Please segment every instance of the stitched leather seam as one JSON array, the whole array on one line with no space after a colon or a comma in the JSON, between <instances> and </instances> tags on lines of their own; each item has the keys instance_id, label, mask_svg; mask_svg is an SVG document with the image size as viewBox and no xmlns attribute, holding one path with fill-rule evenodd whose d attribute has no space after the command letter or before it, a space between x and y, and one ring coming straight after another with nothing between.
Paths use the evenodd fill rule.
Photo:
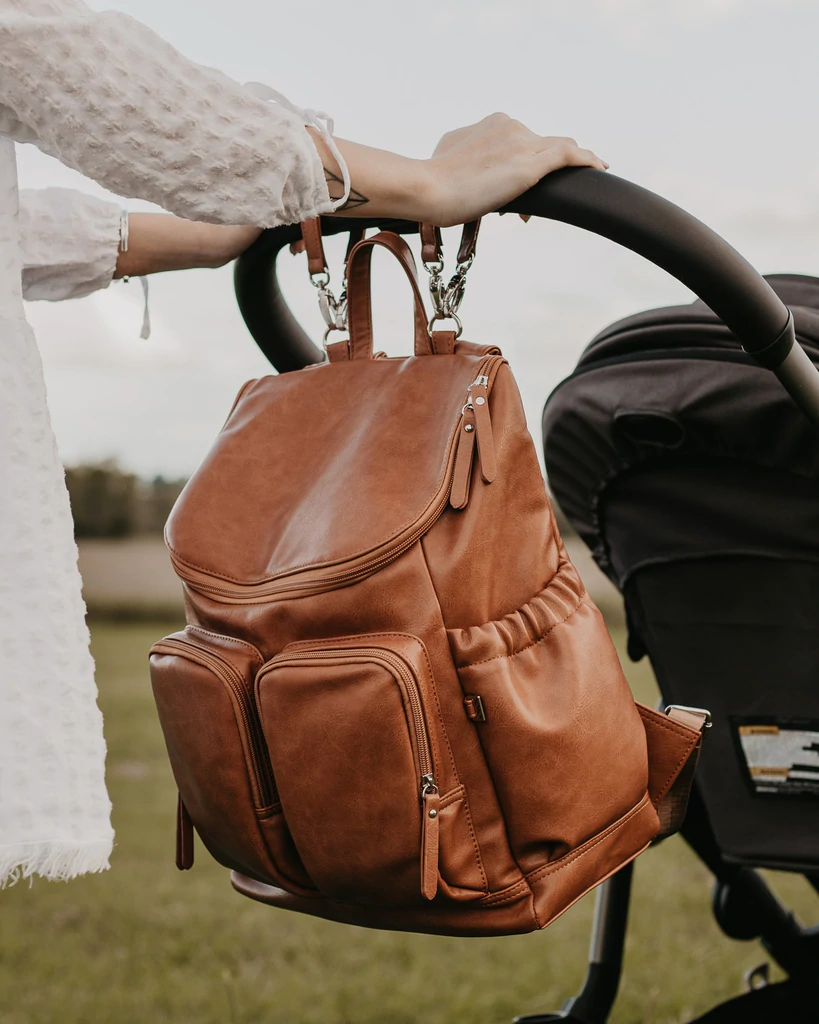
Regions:
<instances>
[{"instance_id":1,"label":"stitched leather seam","mask_svg":"<svg viewBox=\"0 0 819 1024\"><path fill-rule=\"evenodd\" d=\"M672 731L683 737L690 737L692 733L696 735L696 731L673 719L666 715L656 712L644 705L638 703L638 710L643 718L662 728Z\"/></svg>"},{"instance_id":2,"label":"stitched leather seam","mask_svg":"<svg viewBox=\"0 0 819 1024\"><path fill-rule=\"evenodd\" d=\"M432 684L432 690L444 740L446 745L455 779L459 781L454 755L446 729L438 696L428 652L424 643L418 639L421 644ZM463 804L466 814L467 822L477 862L482 877L484 892L489 890L488 880L485 872L479 847L473 825L468 799L464 788ZM426 566L426 557L422 547L422 555Z\"/></svg>"},{"instance_id":3,"label":"stitched leather seam","mask_svg":"<svg viewBox=\"0 0 819 1024\"><path fill-rule=\"evenodd\" d=\"M485 869L481 852L474 827L468 797L464 790L464 805L470 834L472 841L477 863L481 874L484 888L487 893L490 889L488 878ZM448 651L449 649L443 618L443 614L440 606L440 601L429 566L425 549L421 537L420 542L420 551L432 590L439 602L439 609L441 626L444 630L444 638ZM457 669L453 659L453 668L458 685L462 693L463 691ZM515 860L511 848L511 843L509 846L510 857L520 871L520 869ZM455 766L454 755L450 747L450 756L453 762L453 770ZM487 764L487 770L494 789L494 780L492 777ZM442 714L439 705L438 710L443 722ZM479 743L482 753L484 747ZM447 737L447 743L449 747L448 735L444 732ZM486 763L486 757L484 752L484 760ZM436 690L436 700L437 698L437 688Z\"/></svg>"},{"instance_id":4,"label":"stitched leather seam","mask_svg":"<svg viewBox=\"0 0 819 1024\"><path fill-rule=\"evenodd\" d=\"M368 639L408 639L418 644L422 650L431 685L431 689L439 722L449 756L454 778L460 783L452 749L446 729L439 701L431 664L426 646L420 638L412 634L394 631L390 632L359 634L352 634L342 637L331 638L326 641L302 641L289 645L285 650L295 648L307 648L322 643L329 643L350 640L354 640L362 643Z\"/></svg>"},{"instance_id":5,"label":"stitched leather seam","mask_svg":"<svg viewBox=\"0 0 819 1024\"><path fill-rule=\"evenodd\" d=\"M465 787L463 787L463 806L466 817L470 835L475 853L476 859L482 878L483 888L484 892L489 892L489 885L474 827L471 811L466 793Z\"/></svg>"},{"instance_id":6,"label":"stitched leather seam","mask_svg":"<svg viewBox=\"0 0 819 1024\"><path fill-rule=\"evenodd\" d=\"M275 657L284 656L287 650L296 649L308 650L321 644L339 644L340 641L353 640L362 644L371 639L391 639L398 638L411 640L421 647L428 672L432 691L442 731L452 766L454 778L459 782L455 764L437 697L437 693L428 653L424 644L418 637L412 634L397 632L383 632L379 633L356 634L319 640L300 641L289 645ZM439 759L433 736L428 731L433 754L433 760L436 764ZM352 649L345 646L338 646L339 655ZM332 647L319 648L325 650L336 650Z\"/></svg>"},{"instance_id":7,"label":"stitched leather seam","mask_svg":"<svg viewBox=\"0 0 819 1024\"><path fill-rule=\"evenodd\" d=\"M440 500L445 488L444 480L453 461L453 443L457 436L457 420L449 443L450 451L433 497L423 509L395 531L392 535L373 547L363 549L330 562L306 562L293 565L282 573L264 576L257 580L250 581L224 573L218 572L183 558L172 545L166 535L165 539L166 545L177 561L186 568L195 569L213 579L222 580L249 587L260 586L307 569L331 569L367 555L394 542L404 532L424 517L433 506Z\"/></svg>"},{"instance_id":8,"label":"stitched leather seam","mask_svg":"<svg viewBox=\"0 0 819 1024\"><path fill-rule=\"evenodd\" d=\"M245 764L245 775L254 811L266 810L257 806L254 792L253 779L254 768L248 757L245 746L252 747L252 741L250 735L246 732L237 707L237 700L231 689L210 666L191 652L184 653L171 647L164 651L160 649L156 652L164 655L185 658L201 667L219 682L229 699L234 716L234 722ZM155 647L159 648L162 641L159 641Z\"/></svg>"},{"instance_id":9,"label":"stitched leather seam","mask_svg":"<svg viewBox=\"0 0 819 1024\"><path fill-rule=\"evenodd\" d=\"M533 890L530 897L531 901L531 907L532 915L537 926L540 931L545 925L541 922L537 913L536 902Z\"/></svg>"},{"instance_id":10,"label":"stitched leather seam","mask_svg":"<svg viewBox=\"0 0 819 1024\"><path fill-rule=\"evenodd\" d=\"M518 900L528 895L534 897L528 885L518 888L517 884L512 889L505 891L503 895L498 898L489 897L489 898L479 901L479 905L492 907L499 906Z\"/></svg>"},{"instance_id":11,"label":"stitched leather seam","mask_svg":"<svg viewBox=\"0 0 819 1024\"><path fill-rule=\"evenodd\" d=\"M198 625L188 624L188 630L203 634L220 640L229 643L237 644L250 649L262 665L264 664L264 658L260 651L254 645L240 639L231 637L208 630Z\"/></svg>"},{"instance_id":12,"label":"stitched leather seam","mask_svg":"<svg viewBox=\"0 0 819 1024\"><path fill-rule=\"evenodd\" d=\"M649 797L647 793L639 803L623 816L602 832L592 838L575 850L554 862L542 866L525 875L528 881L535 881L542 877L561 870L578 858L583 856L623 827L630 819L641 811L646 805L650 805Z\"/></svg>"},{"instance_id":13,"label":"stitched leather seam","mask_svg":"<svg viewBox=\"0 0 819 1024\"><path fill-rule=\"evenodd\" d=\"M460 785L451 790L444 796L441 797L439 803L439 808L441 810L462 799L464 795L464 787Z\"/></svg>"},{"instance_id":14,"label":"stitched leather seam","mask_svg":"<svg viewBox=\"0 0 819 1024\"><path fill-rule=\"evenodd\" d=\"M496 892L487 894L488 895L479 902L483 905L492 905L493 903L508 899L517 895L522 895L531 890L526 880L522 879L503 889Z\"/></svg>"},{"instance_id":15,"label":"stitched leather seam","mask_svg":"<svg viewBox=\"0 0 819 1024\"><path fill-rule=\"evenodd\" d=\"M690 757L700 737L694 737L689 743L685 752L658 792L656 802L652 799L652 803L656 808L663 798L667 795L668 791L681 770ZM672 732L679 736L685 737L690 730L681 731L686 728L679 723L672 722L674 720L663 721L660 717L654 718L649 719L654 725Z\"/></svg>"}]
</instances>

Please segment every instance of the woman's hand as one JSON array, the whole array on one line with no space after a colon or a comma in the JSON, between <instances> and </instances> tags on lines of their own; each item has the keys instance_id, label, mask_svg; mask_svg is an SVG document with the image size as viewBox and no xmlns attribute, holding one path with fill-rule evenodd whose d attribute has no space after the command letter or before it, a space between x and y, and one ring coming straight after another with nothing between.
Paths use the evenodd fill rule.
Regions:
<instances>
[{"instance_id":1,"label":"woman's hand","mask_svg":"<svg viewBox=\"0 0 819 1024\"><path fill-rule=\"evenodd\" d=\"M445 227L466 222L497 209L522 193L551 171L568 166L588 166L604 170L609 166L591 151L579 148L573 139L538 136L517 121L504 114L493 114L478 123L446 134L428 160L415 160L341 140L337 144L348 165L352 183L351 199L336 213L341 216L386 217L427 222ZM308 128L320 153L332 198L341 196L341 175L335 160L318 133Z\"/></svg>"},{"instance_id":2,"label":"woman's hand","mask_svg":"<svg viewBox=\"0 0 819 1024\"><path fill-rule=\"evenodd\" d=\"M574 138L542 137L533 133L520 122L498 112L473 125L447 133L439 142L426 168L430 180L427 192L428 216L420 219L444 227L467 222L501 207L527 190L552 171L571 166L587 166L607 171L609 165L589 150L579 148Z\"/></svg>"}]
</instances>

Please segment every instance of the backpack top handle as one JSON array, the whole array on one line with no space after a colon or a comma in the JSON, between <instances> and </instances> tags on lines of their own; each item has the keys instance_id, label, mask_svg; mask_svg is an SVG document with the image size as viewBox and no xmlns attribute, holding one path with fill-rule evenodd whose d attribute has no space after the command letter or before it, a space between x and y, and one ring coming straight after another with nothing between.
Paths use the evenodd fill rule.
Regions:
<instances>
[{"instance_id":1,"label":"backpack top handle","mask_svg":"<svg viewBox=\"0 0 819 1024\"><path fill-rule=\"evenodd\" d=\"M349 332L349 359L367 359L373 357L373 339L371 289L371 263L374 247L384 247L397 258L412 287L414 302L414 344L415 356L434 354L428 327L428 320L418 279L414 257L408 245L401 236L391 231L384 230L372 237L359 241L351 251L347 265Z\"/></svg>"},{"instance_id":2,"label":"backpack top handle","mask_svg":"<svg viewBox=\"0 0 819 1024\"><path fill-rule=\"evenodd\" d=\"M796 340L791 313L753 267L719 235L674 204L641 187L609 173L587 168L568 168L549 175L500 211L527 214L557 220L592 231L640 254L685 284L727 324L748 354L774 372L808 418L819 427L819 373ZM238 302L250 332L280 373L323 360L325 353L311 342L284 302L275 272L275 259L280 249L301 237L301 227L294 225L265 231L259 240L236 262L235 281ZM403 235L419 231L416 223L332 217L322 219L324 235L377 225Z\"/></svg>"}]
</instances>

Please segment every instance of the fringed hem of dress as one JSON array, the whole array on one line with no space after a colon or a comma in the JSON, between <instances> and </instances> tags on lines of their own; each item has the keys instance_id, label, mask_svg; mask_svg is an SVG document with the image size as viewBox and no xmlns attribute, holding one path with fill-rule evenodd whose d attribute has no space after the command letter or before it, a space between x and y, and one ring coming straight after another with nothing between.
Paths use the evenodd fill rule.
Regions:
<instances>
[{"instance_id":1,"label":"fringed hem of dress","mask_svg":"<svg viewBox=\"0 0 819 1024\"><path fill-rule=\"evenodd\" d=\"M113 835L108 838L86 842L70 840L49 840L0 846L0 889L12 886L22 880L38 875L50 881L66 881L87 873L98 873L110 869L109 861L113 846Z\"/></svg>"}]
</instances>

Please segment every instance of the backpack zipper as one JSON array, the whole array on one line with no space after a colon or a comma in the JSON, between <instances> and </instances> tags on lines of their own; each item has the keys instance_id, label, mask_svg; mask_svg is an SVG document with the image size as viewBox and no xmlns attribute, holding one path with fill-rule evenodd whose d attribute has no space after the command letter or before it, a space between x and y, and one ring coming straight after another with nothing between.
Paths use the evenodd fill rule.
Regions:
<instances>
[{"instance_id":1,"label":"backpack zipper","mask_svg":"<svg viewBox=\"0 0 819 1024\"><path fill-rule=\"evenodd\" d=\"M253 583L228 585L212 583L213 575L189 566L171 549L170 556L177 575L197 592L222 599L229 603L256 603L268 598L279 598L327 591L349 585L367 577L393 561L416 543L434 524L449 504L462 427L468 408L477 414L475 419L483 477L488 482L494 478L494 453L488 407L488 394L499 367L506 360L501 356L494 355L485 358L480 365L475 379L467 390L466 402L460 414L452 448L451 465L443 489L433 506L402 541L383 553L352 568L334 573L322 574L316 578L304 578L308 572L319 572L318 567L311 570L293 570L278 579Z\"/></svg>"},{"instance_id":2,"label":"backpack zipper","mask_svg":"<svg viewBox=\"0 0 819 1024\"><path fill-rule=\"evenodd\" d=\"M181 655L208 669L228 686L236 699L248 739L252 770L263 809L278 804L278 795L257 710L249 697L240 673L225 659L190 642L169 636L153 646L152 653L171 653Z\"/></svg>"}]
</instances>

